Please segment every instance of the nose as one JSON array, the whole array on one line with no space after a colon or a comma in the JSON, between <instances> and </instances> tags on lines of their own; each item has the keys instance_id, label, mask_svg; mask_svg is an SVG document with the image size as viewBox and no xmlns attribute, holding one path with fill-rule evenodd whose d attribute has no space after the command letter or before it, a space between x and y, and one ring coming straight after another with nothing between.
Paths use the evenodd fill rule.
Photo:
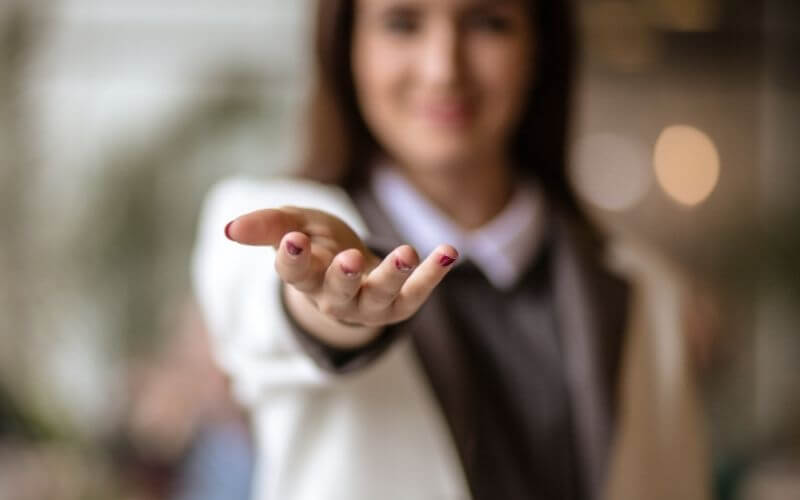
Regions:
<instances>
[{"instance_id":1,"label":"nose","mask_svg":"<svg viewBox=\"0 0 800 500\"><path fill-rule=\"evenodd\" d=\"M433 86L442 87L449 87L458 83L462 77L463 69L461 43L458 27L453 23L443 22L431 28L424 42L423 53L420 61L421 65L420 72L424 82Z\"/></svg>"}]
</instances>

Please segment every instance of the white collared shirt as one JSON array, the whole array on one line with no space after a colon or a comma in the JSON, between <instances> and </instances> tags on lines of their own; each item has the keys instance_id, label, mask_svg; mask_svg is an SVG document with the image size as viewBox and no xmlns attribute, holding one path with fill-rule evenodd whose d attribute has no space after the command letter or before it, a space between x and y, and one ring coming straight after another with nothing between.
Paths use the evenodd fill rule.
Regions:
<instances>
[{"instance_id":1,"label":"white collared shirt","mask_svg":"<svg viewBox=\"0 0 800 500\"><path fill-rule=\"evenodd\" d=\"M398 172L391 167L383 166L375 169L371 179L371 188L378 203L394 226L400 236L415 248L423 259L441 243L451 244L457 249L461 257L458 261L471 260L497 289L509 289L518 281L541 246L545 228L545 211L544 198L538 185L527 183L520 184L504 209L490 221L477 229L466 231L424 197Z\"/></svg>"}]
</instances>

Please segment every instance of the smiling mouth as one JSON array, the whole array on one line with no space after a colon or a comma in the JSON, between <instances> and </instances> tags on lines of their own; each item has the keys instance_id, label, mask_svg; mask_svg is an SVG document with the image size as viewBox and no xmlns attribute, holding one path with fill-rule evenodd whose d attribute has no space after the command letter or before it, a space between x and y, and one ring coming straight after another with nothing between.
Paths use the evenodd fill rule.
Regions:
<instances>
[{"instance_id":1,"label":"smiling mouth","mask_svg":"<svg viewBox=\"0 0 800 500\"><path fill-rule=\"evenodd\" d=\"M470 123L475 114L475 107L469 102L465 100L446 101L430 102L422 105L421 110L422 117L428 122L436 126L443 127L462 127Z\"/></svg>"}]
</instances>

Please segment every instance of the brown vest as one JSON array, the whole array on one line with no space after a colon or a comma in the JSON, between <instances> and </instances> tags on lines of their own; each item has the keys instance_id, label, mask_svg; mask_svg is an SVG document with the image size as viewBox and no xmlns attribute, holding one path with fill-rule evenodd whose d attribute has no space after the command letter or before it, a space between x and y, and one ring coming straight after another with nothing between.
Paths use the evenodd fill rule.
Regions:
<instances>
[{"instance_id":1,"label":"brown vest","mask_svg":"<svg viewBox=\"0 0 800 500\"><path fill-rule=\"evenodd\" d=\"M324 368L341 373L360 369L386 349L398 335L409 334L448 423L474 499L597 499L606 473L624 330L626 325L629 285L602 268L597 257L590 254L574 224L557 211L550 214L549 240L518 285L510 291L496 291L473 265L465 263L452 270L416 315L358 350L344 351L324 346L301 331L297 334L311 356ZM369 245L379 253L387 253L402 243L369 191L360 191L354 199L370 230Z\"/></svg>"}]
</instances>

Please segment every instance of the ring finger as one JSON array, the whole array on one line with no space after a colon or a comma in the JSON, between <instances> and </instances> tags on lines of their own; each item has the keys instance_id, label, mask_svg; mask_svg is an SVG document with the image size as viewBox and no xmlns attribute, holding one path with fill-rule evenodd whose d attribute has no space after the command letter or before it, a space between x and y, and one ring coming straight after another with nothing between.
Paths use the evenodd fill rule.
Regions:
<instances>
[{"instance_id":1,"label":"ring finger","mask_svg":"<svg viewBox=\"0 0 800 500\"><path fill-rule=\"evenodd\" d=\"M321 308L323 304L333 312L342 310L347 308L359 291L361 284L361 278L364 266L364 256L358 249L348 249L336 255L327 269L325 274L322 297L319 301Z\"/></svg>"},{"instance_id":2,"label":"ring finger","mask_svg":"<svg viewBox=\"0 0 800 500\"><path fill-rule=\"evenodd\" d=\"M419 262L419 258L415 250L406 244L397 248L386 257L369 275L362 286L358 304L359 311L368 316L372 316L390 307L392 303L399 293L401 288Z\"/></svg>"}]
</instances>

